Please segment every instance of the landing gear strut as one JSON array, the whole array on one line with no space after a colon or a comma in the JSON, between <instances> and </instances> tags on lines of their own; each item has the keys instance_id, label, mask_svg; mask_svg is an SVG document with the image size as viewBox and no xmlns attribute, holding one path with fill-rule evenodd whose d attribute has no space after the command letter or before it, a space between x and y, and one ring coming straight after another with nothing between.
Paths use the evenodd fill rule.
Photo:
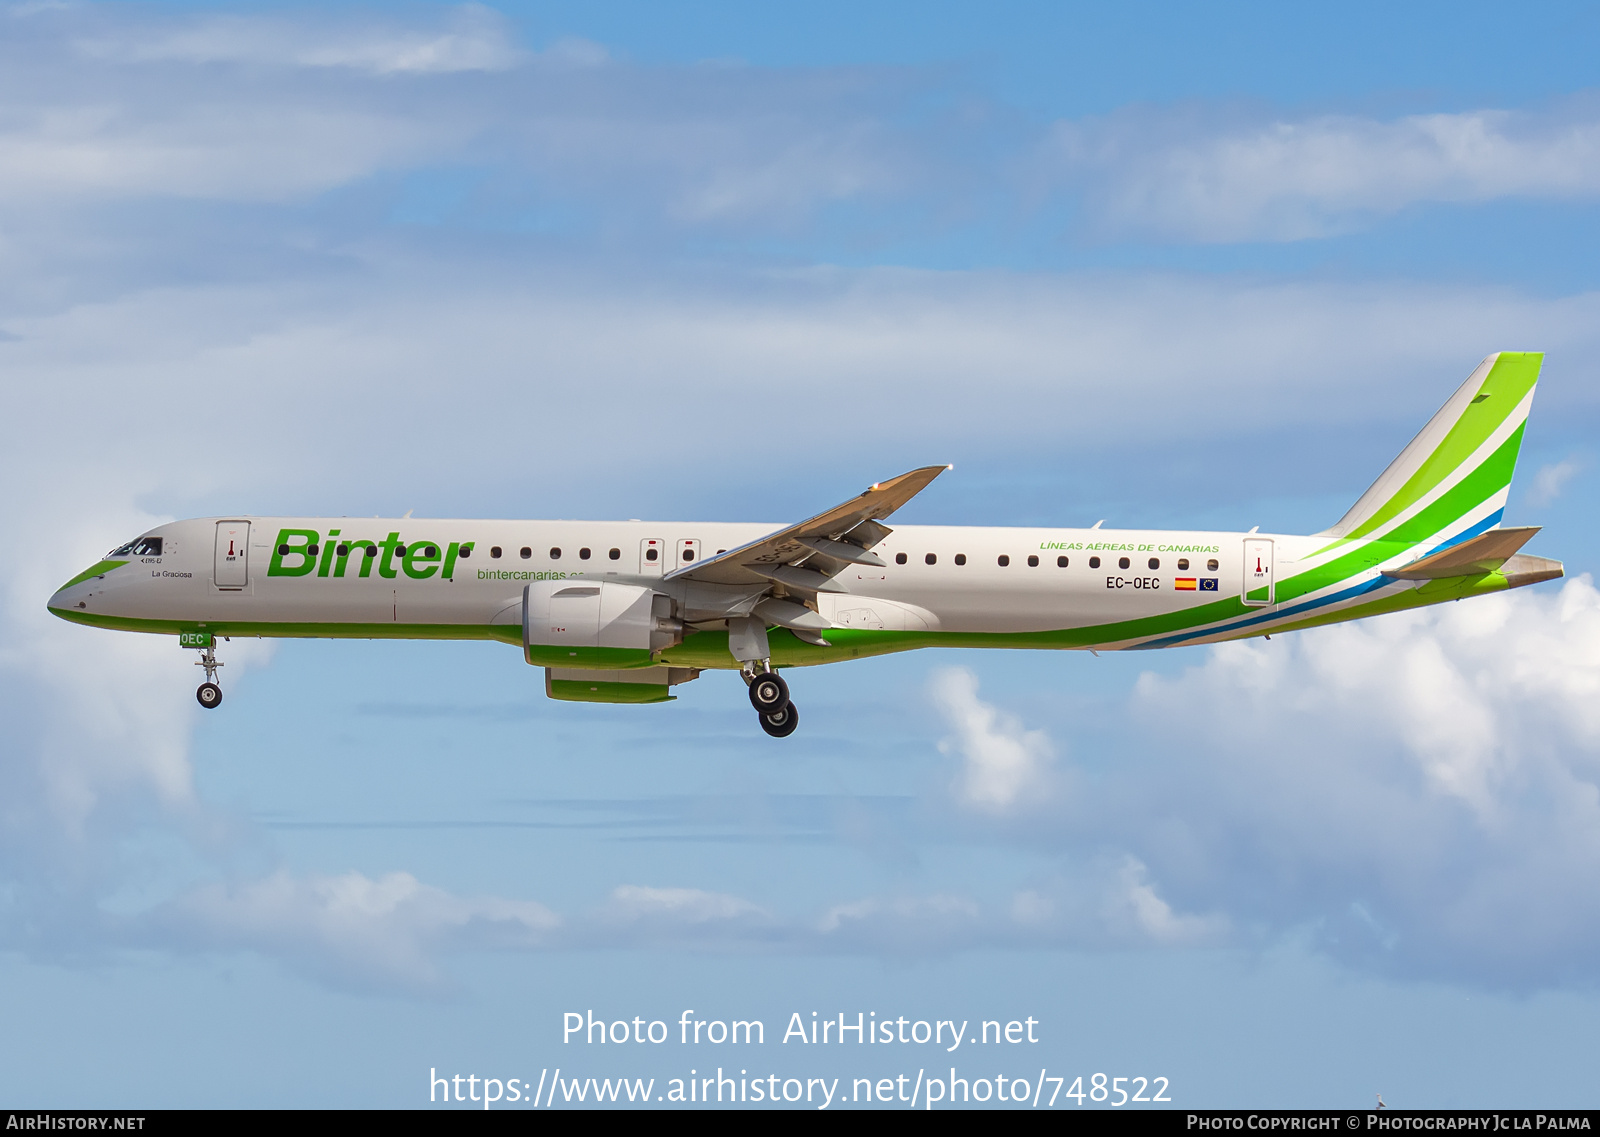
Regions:
<instances>
[{"instance_id":1,"label":"landing gear strut","mask_svg":"<svg viewBox=\"0 0 1600 1137\"><path fill-rule=\"evenodd\" d=\"M763 660L759 672L753 666L743 673L749 687L749 696L763 730L772 737L786 737L794 732L798 723L798 712L791 700L786 682L770 668L770 664Z\"/></svg>"},{"instance_id":2,"label":"landing gear strut","mask_svg":"<svg viewBox=\"0 0 1600 1137\"><path fill-rule=\"evenodd\" d=\"M214 645L209 645L200 651L201 658L195 664L204 668L206 681L199 686L196 693L197 700L205 709L215 709L222 702L222 690L216 681L218 669L225 665L215 659Z\"/></svg>"}]
</instances>

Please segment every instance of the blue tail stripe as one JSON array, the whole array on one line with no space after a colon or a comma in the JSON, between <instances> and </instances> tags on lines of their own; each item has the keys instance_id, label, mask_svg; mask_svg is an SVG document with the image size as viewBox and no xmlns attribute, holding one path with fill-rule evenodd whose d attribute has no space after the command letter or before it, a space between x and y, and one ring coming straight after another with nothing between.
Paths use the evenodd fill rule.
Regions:
<instances>
[{"instance_id":1,"label":"blue tail stripe","mask_svg":"<svg viewBox=\"0 0 1600 1137\"><path fill-rule=\"evenodd\" d=\"M1191 641L1287 618L1355 598L1391 585L1409 586L1389 578L1379 576L1373 580L1353 586L1317 599L1309 600L1287 608L1254 616L1236 617L1232 623L1196 630L1138 644L1126 650L1141 650L1175 646ZM1499 523L1504 511L1500 509L1434 548L1428 555L1451 547L1492 528Z\"/></svg>"},{"instance_id":2,"label":"blue tail stripe","mask_svg":"<svg viewBox=\"0 0 1600 1137\"><path fill-rule=\"evenodd\" d=\"M1432 555L1461 543L1479 535L1499 525L1505 509L1501 508L1495 511L1486 518L1432 549L1423 556Z\"/></svg>"}]
</instances>

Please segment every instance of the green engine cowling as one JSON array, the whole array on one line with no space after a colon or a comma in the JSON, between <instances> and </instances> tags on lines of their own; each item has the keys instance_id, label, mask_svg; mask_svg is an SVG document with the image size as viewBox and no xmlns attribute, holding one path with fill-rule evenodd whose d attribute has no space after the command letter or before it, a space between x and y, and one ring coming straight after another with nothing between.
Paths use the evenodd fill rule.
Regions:
<instances>
[{"instance_id":1,"label":"green engine cowling","mask_svg":"<svg viewBox=\"0 0 1600 1137\"><path fill-rule=\"evenodd\" d=\"M564 580L529 583L523 593L524 656L529 664L544 666L546 695L564 701L637 704L669 701L669 687L696 678L697 669L659 665L658 653L681 642L684 625L673 616L671 598L640 585L569 578Z\"/></svg>"},{"instance_id":2,"label":"green engine cowling","mask_svg":"<svg viewBox=\"0 0 1600 1137\"><path fill-rule=\"evenodd\" d=\"M627 704L638 704L670 701L676 697L669 693L670 687L696 678L700 673L696 668L659 667L624 670L598 670L546 667L545 672L545 689L548 697L563 701Z\"/></svg>"}]
</instances>

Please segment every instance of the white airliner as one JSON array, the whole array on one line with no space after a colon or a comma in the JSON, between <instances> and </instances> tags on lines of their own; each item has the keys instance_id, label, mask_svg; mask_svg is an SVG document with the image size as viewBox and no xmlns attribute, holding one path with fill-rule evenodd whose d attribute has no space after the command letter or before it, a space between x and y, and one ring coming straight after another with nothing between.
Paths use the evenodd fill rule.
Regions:
<instances>
[{"instance_id":1,"label":"white airliner","mask_svg":"<svg viewBox=\"0 0 1600 1137\"><path fill-rule=\"evenodd\" d=\"M1122 650L1201 644L1337 622L1560 578L1561 563L1517 552L1538 529L1499 527L1542 358L1538 353L1500 353L1488 357L1352 508L1331 528L1310 536L1192 531L906 526L892 530L882 523L947 467L915 469L799 524L230 517L174 521L119 547L54 593L48 607L64 619L105 628L172 635L200 653L206 679L196 694L203 707L220 705L215 641L233 636L476 639L520 645L527 663L545 668L545 692L558 700L618 703L658 702L706 669L739 670L766 733L792 734L799 718L778 670L932 646Z\"/></svg>"}]
</instances>

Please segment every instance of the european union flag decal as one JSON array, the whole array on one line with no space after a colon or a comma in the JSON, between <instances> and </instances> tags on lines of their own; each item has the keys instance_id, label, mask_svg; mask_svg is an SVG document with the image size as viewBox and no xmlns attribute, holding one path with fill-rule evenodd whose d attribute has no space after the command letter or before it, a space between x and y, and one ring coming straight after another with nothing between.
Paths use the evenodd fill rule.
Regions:
<instances>
[{"instance_id":1,"label":"european union flag decal","mask_svg":"<svg viewBox=\"0 0 1600 1137\"><path fill-rule=\"evenodd\" d=\"M1218 582L1217 578L1201 578L1199 581L1199 591L1209 591L1213 592L1218 591Z\"/></svg>"}]
</instances>

